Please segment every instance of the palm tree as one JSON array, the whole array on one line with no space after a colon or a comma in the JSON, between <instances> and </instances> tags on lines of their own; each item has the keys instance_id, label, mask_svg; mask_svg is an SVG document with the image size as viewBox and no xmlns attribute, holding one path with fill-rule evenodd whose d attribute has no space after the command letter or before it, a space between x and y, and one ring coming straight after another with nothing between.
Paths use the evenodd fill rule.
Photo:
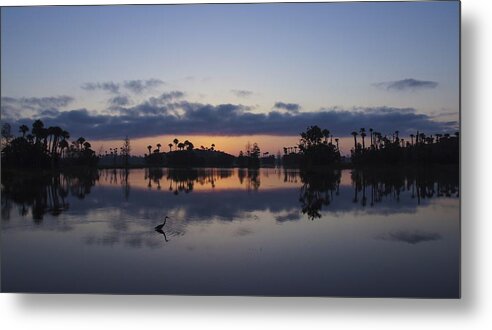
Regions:
<instances>
[{"instance_id":1,"label":"palm tree","mask_svg":"<svg viewBox=\"0 0 492 330\"><path fill-rule=\"evenodd\" d=\"M212 147L211 150L213 151L215 147L215 144L212 144L211 147Z\"/></svg>"},{"instance_id":2,"label":"palm tree","mask_svg":"<svg viewBox=\"0 0 492 330\"><path fill-rule=\"evenodd\" d=\"M181 150L183 149L185 145L183 144L185 143L178 143L178 149Z\"/></svg>"},{"instance_id":3,"label":"palm tree","mask_svg":"<svg viewBox=\"0 0 492 330\"><path fill-rule=\"evenodd\" d=\"M34 136L36 140L36 143L38 143L42 138L44 127L44 125L42 121L40 120L36 120L32 125L32 131L31 131Z\"/></svg>"},{"instance_id":4,"label":"palm tree","mask_svg":"<svg viewBox=\"0 0 492 330\"><path fill-rule=\"evenodd\" d=\"M67 141L68 140L62 139L64 140L61 140L59 144L60 150L60 156L63 156L63 151L66 149L68 149L69 145Z\"/></svg>"},{"instance_id":5,"label":"palm tree","mask_svg":"<svg viewBox=\"0 0 492 330\"><path fill-rule=\"evenodd\" d=\"M339 150L339 139L337 138L335 138L336 146L337 146L337 150Z\"/></svg>"},{"instance_id":6,"label":"palm tree","mask_svg":"<svg viewBox=\"0 0 492 330\"><path fill-rule=\"evenodd\" d=\"M354 151L357 147L357 137L358 133L355 131L354 130L351 134L354 138Z\"/></svg>"},{"instance_id":7,"label":"palm tree","mask_svg":"<svg viewBox=\"0 0 492 330\"><path fill-rule=\"evenodd\" d=\"M330 134L330 131L326 129L323 129L322 132L322 134L324 138L324 143L327 144L327 140Z\"/></svg>"},{"instance_id":8,"label":"palm tree","mask_svg":"<svg viewBox=\"0 0 492 330\"><path fill-rule=\"evenodd\" d=\"M51 149L52 154L55 155L57 151L58 145L59 140L62 135L64 131L58 126L56 126L52 128L52 133L53 137Z\"/></svg>"},{"instance_id":9,"label":"palm tree","mask_svg":"<svg viewBox=\"0 0 492 330\"><path fill-rule=\"evenodd\" d=\"M160 152L161 144L159 143L156 145L157 147L158 152Z\"/></svg>"},{"instance_id":10,"label":"palm tree","mask_svg":"<svg viewBox=\"0 0 492 330\"><path fill-rule=\"evenodd\" d=\"M86 140L84 139L86 138L80 137L77 140L78 146L78 150L80 151L82 146Z\"/></svg>"},{"instance_id":11,"label":"palm tree","mask_svg":"<svg viewBox=\"0 0 492 330\"><path fill-rule=\"evenodd\" d=\"M173 141L175 145L176 149L177 147L177 146L179 142L179 141L176 137Z\"/></svg>"},{"instance_id":12,"label":"palm tree","mask_svg":"<svg viewBox=\"0 0 492 330\"><path fill-rule=\"evenodd\" d=\"M23 124L23 126L22 124L19 128L19 132L23 133L22 134L22 136L24 139L26 134L29 130L29 127L28 126Z\"/></svg>"},{"instance_id":13,"label":"palm tree","mask_svg":"<svg viewBox=\"0 0 492 330\"><path fill-rule=\"evenodd\" d=\"M363 130L360 134L362 138L362 147L364 151L365 148L365 140L366 134Z\"/></svg>"},{"instance_id":14,"label":"palm tree","mask_svg":"<svg viewBox=\"0 0 492 330\"><path fill-rule=\"evenodd\" d=\"M171 153L172 150L172 147L173 145L174 144L170 143L168 145Z\"/></svg>"},{"instance_id":15,"label":"palm tree","mask_svg":"<svg viewBox=\"0 0 492 330\"><path fill-rule=\"evenodd\" d=\"M149 152L149 157L151 155L151 151L152 147L151 145L148 145L147 148Z\"/></svg>"}]
</instances>

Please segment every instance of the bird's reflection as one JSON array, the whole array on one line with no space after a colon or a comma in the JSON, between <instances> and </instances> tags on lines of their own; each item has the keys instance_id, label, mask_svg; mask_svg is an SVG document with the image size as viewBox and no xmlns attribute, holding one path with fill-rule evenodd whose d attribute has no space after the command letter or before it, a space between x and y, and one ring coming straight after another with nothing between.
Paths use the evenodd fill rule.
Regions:
<instances>
[{"instance_id":1,"label":"bird's reflection","mask_svg":"<svg viewBox=\"0 0 492 330\"><path fill-rule=\"evenodd\" d=\"M155 229L156 232L162 234L165 240L165 242L169 242L165 233L162 229Z\"/></svg>"}]
</instances>

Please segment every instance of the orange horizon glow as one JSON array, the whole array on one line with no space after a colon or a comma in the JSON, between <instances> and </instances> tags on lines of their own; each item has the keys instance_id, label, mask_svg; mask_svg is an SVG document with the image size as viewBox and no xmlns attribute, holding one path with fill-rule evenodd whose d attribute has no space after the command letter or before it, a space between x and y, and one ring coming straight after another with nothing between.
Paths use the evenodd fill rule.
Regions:
<instances>
[{"instance_id":1,"label":"orange horizon glow","mask_svg":"<svg viewBox=\"0 0 492 330\"><path fill-rule=\"evenodd\" d=\"M147 145L151 145L153 150L157 148L156 145L161 144L161 151L168 152L170 149L168 145L173 143L172 150L176 149L173 142L176 137L181 142L187 140L193 143L194 147L199 149L203 146L209 148L215 143L215 150L222 151L232 155L237 156L241 150L244 152L248 143L252 144L256 142L259 146L262 154L267 152L271 155L276 155L278 151L283 156L283 148L297 146L299 143L299 136L252 135L232 136L202 135L162 135L158 136L132 139L130 137L131 155L142 156L148 153ZM98 140L90 141L92 145L92 149L99 153L103 154L111 148L120 148L123 144L123 139L119 140ZM353 137L344 137L339 139L339 145L342 155L346 155L350 154L350 150L353 146Z\"/></svg>"}]
</instances>

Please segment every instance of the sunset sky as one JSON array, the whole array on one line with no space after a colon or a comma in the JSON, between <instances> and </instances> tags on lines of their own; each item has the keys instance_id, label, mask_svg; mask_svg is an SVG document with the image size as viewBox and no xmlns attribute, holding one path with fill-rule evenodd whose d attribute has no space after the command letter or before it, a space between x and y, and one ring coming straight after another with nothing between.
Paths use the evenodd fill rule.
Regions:
<instances>
[{"instance_id":1,"label":"sunset sky","mask_svg":"<svg viewBox=\"0 0 492 330\"><path fill-rule=\"evenodd\" d=\"M346 154L352 144L351 132L365 126L388 135L398 129L404 137L417 130L431 133L456 131L459 127L459 1L435 1L429 2L220 5L195 5L47 7L1 8L1 122L9 122L16 132L20 124L31 126L33 119L42 119L46 126L58 125L69 131L73 139L82 136L91 141L95 149L121 146L124 136L131 138L134 154L144 154L147 145L163 144L163 150L175 138L192 141L196 147L216 145L218 149L237 155L247 142L258 142L263 152L274 153L296 143L300 132L315 124L342 138L342 149Z\"/></svg>"}]
</instances>

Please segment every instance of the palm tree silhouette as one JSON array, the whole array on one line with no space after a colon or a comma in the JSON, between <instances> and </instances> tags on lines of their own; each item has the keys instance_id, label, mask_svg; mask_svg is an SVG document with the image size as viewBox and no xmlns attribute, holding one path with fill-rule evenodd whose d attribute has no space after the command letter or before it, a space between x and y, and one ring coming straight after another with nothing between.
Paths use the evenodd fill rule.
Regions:
<instances>
[{"instance_id":1,"label":"palm tree silhouette","mask_svg":"<svg viewBox=\"0 0 492 330\"><path fill-rule=\"evenodd\" d=\"M152 147L151 145L148 145L147 148L149 151L149 157L151 155L151 151Z\"/></svg>"},{"instance_id":2,"label":"palm tree silhouette","mask_svg":"<svg viewBox=\"0 0 492 330\"><path fill-rule=\"evenodd\" d=\"M26 134L29 130L29 127L28 126L23 124L23 126L22 124L19 128L19 132L23 133L22 134L22 136L24 139Z\"/></svg>"},{"instance_id":3,"label":"palm tree silhouette","mask_svg":"<svg viewBox=\"0 0 492 330\"><path fill-rule=\"evenodd\" d=\"M339 139L337 138L335 138L336 146L337 146L337 150L339 150Z\"/></svg>"},{"instance_id":4,"label":"palm tree silhouette","mask_svg":"<svg viewBox=\"0 0 492 330\"><path fill-rule=\"evenodd\" d=\"M355 131L354 130L351 134L354 138L354 151L357 147L357 137L358 133Z\"/></svg>"},{"instance_id":5,"label":"palm tree silhouette","mask_svg":"<svg viewBox=\"0 0 492 330\"><path fill-rule=\"evenodd\" d=\"M177 146L179 142L179 141L176 137L173 141L175 145L175 148L177 148Z\"/></svg>"},{"instance_id":6,"label":"palm tree silhouette","mask_svg":"<svg viewBox=\"0 0 492 330\"><path fill-rule=\"evenodd\" d=\"M159 143L156 145L157 147L158 152L160 152L161 144Z\"/></svg>"},{"instance_id":7,"label":"palm tree silhouette","mask_svg":"<svg viewBox=\"0 0 492 330\"><path fill-rule=\"evenodd\" d=\"M361 128L360 131L360 135L362 138L362 147L364 151L365 148L365 136L366 138L365 128Z\"/></svg>"},{"instance_id":8,"label":"palm tree silhouette","mask_svg":"<svg viewBox=\"0 0 492 330\"><path fill-rule=\"evenodd\" d=\"M172 150L172 147L173 145L174 144L170 143L168 145L171 153Z\"/></svg>"}]
</instances>

